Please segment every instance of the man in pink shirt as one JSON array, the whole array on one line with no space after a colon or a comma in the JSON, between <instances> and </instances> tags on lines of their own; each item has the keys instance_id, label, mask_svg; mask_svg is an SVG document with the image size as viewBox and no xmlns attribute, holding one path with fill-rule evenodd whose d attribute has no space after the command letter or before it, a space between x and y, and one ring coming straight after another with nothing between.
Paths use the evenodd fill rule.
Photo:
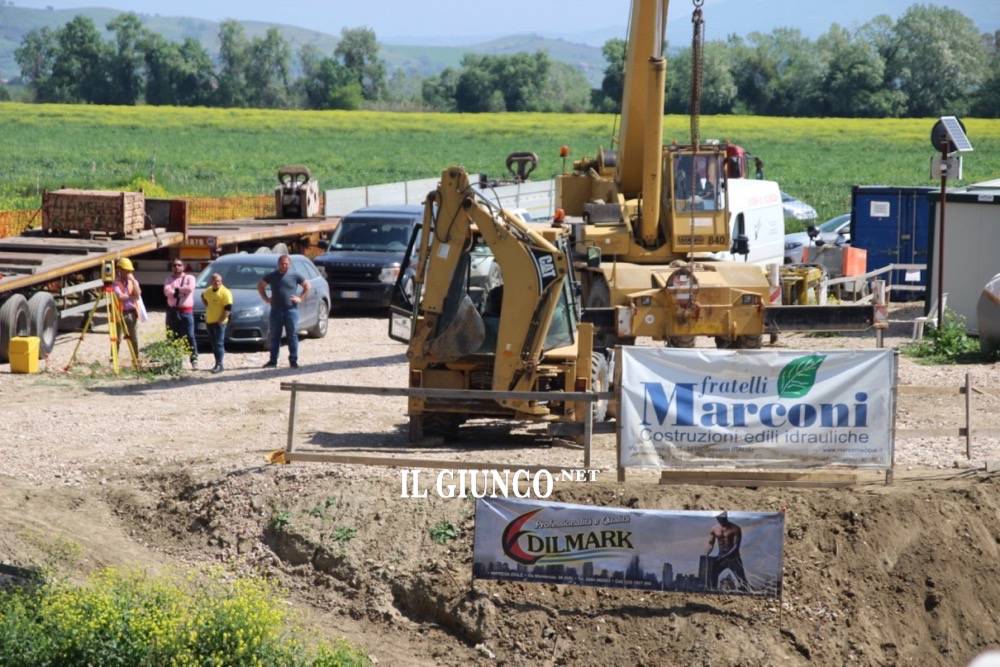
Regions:
<instances>
[{"instance_id":1,"label":"man in pink shirt","mask_svg":"<svg viewBox=\"0 0 1000 667\"><path fill-rule=\"evenodd\" d=\"M174 337L186 339L191 350L190 361L192 369L197 369L197 346L195 336L195 328L193 312L195 284L195 277L185 272L185 266L182 260L174 259L171 265L171 275L167 277L163 287L167 308L166 323L168 332L172 333Z\"/></svg>"}]
</instances>

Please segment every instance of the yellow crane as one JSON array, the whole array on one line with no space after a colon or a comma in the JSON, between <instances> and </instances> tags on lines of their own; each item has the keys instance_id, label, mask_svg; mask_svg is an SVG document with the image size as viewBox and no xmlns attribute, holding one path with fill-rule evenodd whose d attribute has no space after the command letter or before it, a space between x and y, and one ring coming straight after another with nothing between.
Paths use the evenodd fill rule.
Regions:
<instances>
[{"instance_id":1,"label":"yellow crane","mask_svg":"<svg viewBox=\"0 0 1000 667\"><path fill-rule=\"evenodd\" d=\"M586 307L590 309L615 308L616 335L604 344L646 335L676 346L692 346L696 335L714 336L721 347L760 347L769 286L762 267L743 263L711 260L709 253L748 254L748 243L738 215L731 219L730 201L735 163L730 145L700 142L697 101L700 90L700 53L703 34L700 0L695 0L692 91L691 144L663 144L663 116L667 65L663 54L668 0L633 0L624 71L624 89L616 150L600 150L595 158L586 157L573 163L573 172L556 177L557 223L571 227ZM777 185L765 181L743 182L743 189L757 182L764 197L777 197ZM737 225L737 234L731 234L731 224Z\"/></svg>"}]
</instances>

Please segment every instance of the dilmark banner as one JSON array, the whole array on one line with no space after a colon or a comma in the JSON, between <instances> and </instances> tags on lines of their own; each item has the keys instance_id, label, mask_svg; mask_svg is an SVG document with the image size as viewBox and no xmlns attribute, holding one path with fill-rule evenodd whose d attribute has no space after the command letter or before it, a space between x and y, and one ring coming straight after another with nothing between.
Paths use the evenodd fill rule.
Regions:
<instances>
[{"instance_id":1,"label":"dilmark banner","mask_svg":"<svg viewBox=\"0 0 1000 667\"><path fill-rule=\"evenodd\" d=\"M473 574L475 578L530 582L571 584L618 588L777 597L781 596L784 528L784 513L647 510L636 510L527 500L483 498L476 501Z\"/></svg>"}]
</instances>

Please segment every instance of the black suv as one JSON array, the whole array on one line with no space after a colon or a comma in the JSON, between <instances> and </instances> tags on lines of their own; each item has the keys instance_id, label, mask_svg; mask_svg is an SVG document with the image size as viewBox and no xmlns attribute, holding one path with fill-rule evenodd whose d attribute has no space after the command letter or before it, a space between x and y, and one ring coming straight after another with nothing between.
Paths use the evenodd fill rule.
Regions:
<instances>
[{"instance_id":1,"label":"black suv","mask_svg":"<svg viewBox=\"0 0 1000 667\"><path fill-rule=\"evenodd\" d=\"M334 233L326 253L314 258L315 265L324 269L330 286L331 298L336 304L383 308L388 306L413 230L422 220L423 207L418 205L399 205L395 206L377 206L360 209L345 216Z\"/></svg>"}]
</instances>

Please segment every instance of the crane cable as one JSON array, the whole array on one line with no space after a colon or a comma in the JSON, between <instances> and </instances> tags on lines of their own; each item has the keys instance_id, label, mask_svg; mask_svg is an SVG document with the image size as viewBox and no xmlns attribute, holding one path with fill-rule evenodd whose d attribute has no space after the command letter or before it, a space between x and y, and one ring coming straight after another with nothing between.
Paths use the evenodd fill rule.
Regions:
<instances>
[{"instance_id":1,"label":"crane cable","mask_svg":"<svg viewBox=\"0 0 1000 667\"><path fill-rule=\"evenodd\" d=\"M691 146L696 152L700 143L700 97L702 89L703 71L704 22L703 18L702 7L704 0L692 0L695 8L692 15L693 30L691 51L692 63L691 93L690 100L690 122Z\"/></svg>"}]
</instances>

